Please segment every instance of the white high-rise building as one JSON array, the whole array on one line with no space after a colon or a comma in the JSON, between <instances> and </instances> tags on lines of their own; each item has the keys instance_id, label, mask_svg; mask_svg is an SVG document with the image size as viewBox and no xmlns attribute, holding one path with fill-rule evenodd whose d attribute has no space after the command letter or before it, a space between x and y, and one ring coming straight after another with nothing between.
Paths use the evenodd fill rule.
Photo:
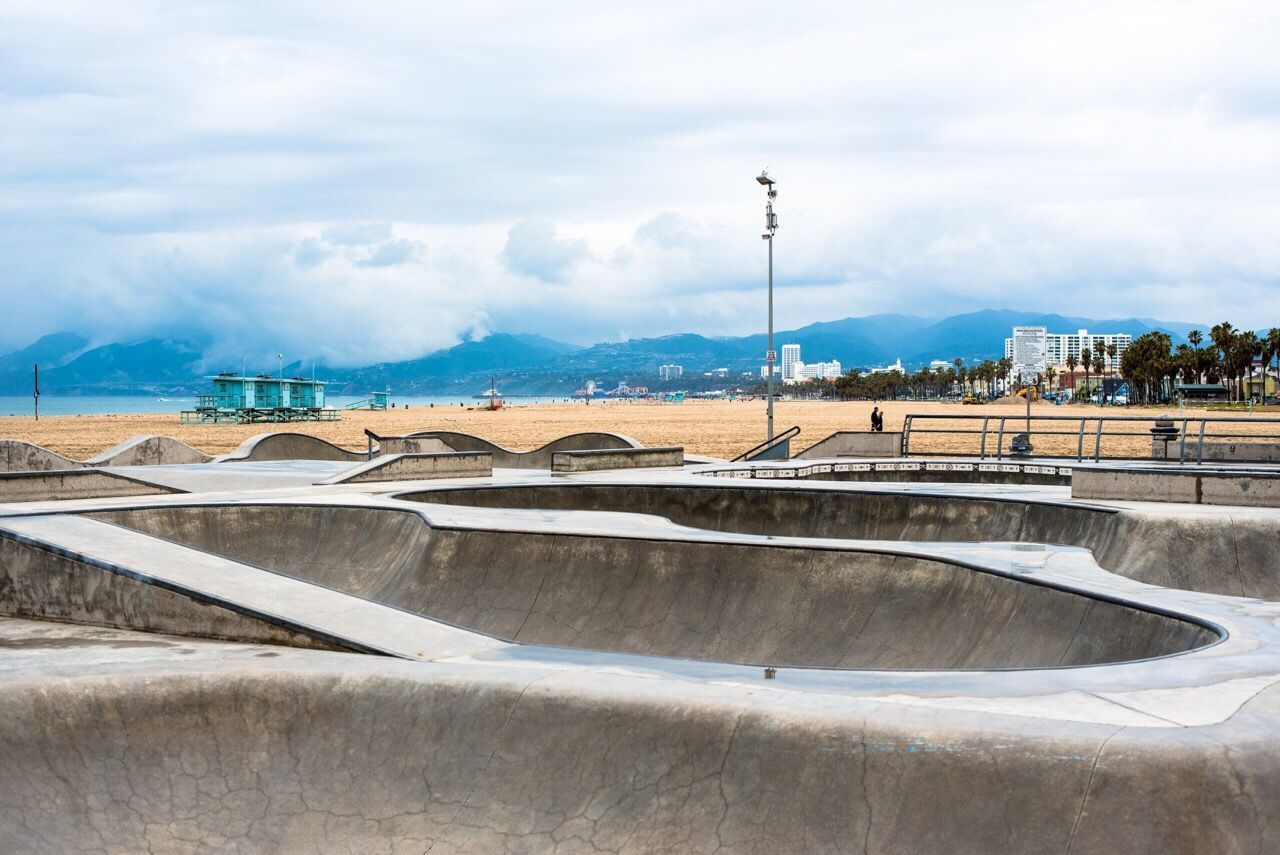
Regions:
<instances>
[{"instance_id":1,"label":"white high-rise building","mask_svg":"<svg viewBox=\"0 0 1280 855\"><path fill-rule=\"evenodd\" d=\"M1020 330L1039 330L1044 339L1044 365L1063 366L1068 357L1073 357L1080 363L1083 349L1089 349L1099 364L1110 364L1101 348L1114 344L1117 348L1116 362L1134 339L1128 334L1092 334L1085 330L1079 330L1073 334L1056 334L1048 333L1045 327L1017 327L1013 329L1014 337L1005 339L1005 356L1015 361L1015 374L1019 360L1016 350L1015 342Z\"/></svg>"},{"instance_id":2,"label":"white high-rise building","mask_svg":"<svg viewBox=\"0 0 1280 855\"><path fill-rule=\"evenodd\" d=\"M784 344L781 349L781 358L782 370L781 375L784 380L792 380L796 379L795 370L796 363L800 363L801 347L797 344Z\"/></svg>"},{"instance_id":3,"label":"white high-rise building","mask_svg":"<svg viewBox=\"0 0 1280 855\"><path fill-rule=\"evenodd\" d=\"M794 381L803 381L815 379L835 379L841 375L841 364L837 359L827 362L811 363L797 362L794 366Z\"/></svg>"},{"instance_id":4,"label":"white high-rise building","mask_svg":"<svg viewBox=\"0 0 1280 855\"><path fill-rule=\"evenodd\" d=\"M664 364L659 367L659 378L665 381L682 378L683 373L683 366L676 364Z\"/></svg>"}]
</instances>

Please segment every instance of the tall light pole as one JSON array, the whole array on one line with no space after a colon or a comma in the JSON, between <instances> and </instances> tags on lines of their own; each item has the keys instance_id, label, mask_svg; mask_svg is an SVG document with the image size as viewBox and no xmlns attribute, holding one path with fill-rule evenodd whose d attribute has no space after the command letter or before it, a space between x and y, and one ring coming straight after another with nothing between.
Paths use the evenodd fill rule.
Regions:
<instances>
[{"instance_id":1,"label":"tall light pole","mask_svg":"<svg viewBox=\"0 0 1280 855\"><path fill-rule=\"evenodd\" d=\"M768 244L768 325L766 363L767 383L767 433L766 440L772 440L774 436L774 396L775 374L774 367L777 360L777 355L774 347L773 284L773 238L777 228L777 217L773 210L773 201L776 197L775 181L769 177L767 167L755 180L767 189L766 216L766 230L762 237Z\"/></svg>"}]
</instances>

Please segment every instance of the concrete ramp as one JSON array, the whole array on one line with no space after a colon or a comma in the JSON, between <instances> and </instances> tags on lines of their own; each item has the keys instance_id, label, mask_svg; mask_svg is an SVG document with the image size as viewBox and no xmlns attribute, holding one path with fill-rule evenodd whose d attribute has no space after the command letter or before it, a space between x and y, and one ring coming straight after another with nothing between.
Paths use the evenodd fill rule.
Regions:
<instances>
[{"instance_id":1,"label":"concrete ramp","mask_svg":"<svg viewBox=\"0 0 1280 855\"><path fill-rule=\"evenodd\" d=\"M510 641L715 661L834 668L929 669L1039 668L1147 659L1186 651L1216 640L1217 633L1196 623L1046 585L944 561L870 549L820 550L763 545L431 527L415 514L376 508L297 505L165 507L96 513L96 518Z\"/></svg>"},{"instance_id":2,"label":"concrete ramp","mask_svg":"<svg viewBox=\"0 0 1280 855\"><path fill-rule=\"evenodd\" d=\"M376 603L349 598L336 591L289 576L276 574L88 517L59 516L7 517L0 526L0 570L0 608L6 614L197 636L379 654L418 659L446 658L501 647L498 642Z\"/></svg>"}]
</instances>

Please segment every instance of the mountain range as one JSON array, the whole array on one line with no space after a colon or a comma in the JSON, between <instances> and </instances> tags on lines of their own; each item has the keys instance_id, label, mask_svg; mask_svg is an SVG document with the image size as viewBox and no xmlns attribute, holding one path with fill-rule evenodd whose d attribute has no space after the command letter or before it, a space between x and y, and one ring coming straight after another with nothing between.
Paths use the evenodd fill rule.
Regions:
<instances>
[{"instance_id":1,"label":"mountain range","mask_svg":"<svg viewBox=\"0 0 1280 855\"><path fill-rule=\"evenodd\" d=\"M495 333L410 360L353 367L315 366L316 376L332 381L332 394L360 394L389 386L400 395L472 394L492 376L508 394L568 394L591 378L604 385L622 380L656 386L658 366L673 363L685 367L685 386L712 369L726 368L734 375L759 371L767 345L764 333L735 337L709 337L691 333L579 346L532 334ZM1009 310L986 310L938 319L899 314L882 314L822 322L775 333L775 348L791 343L800 344L806 361L838 360L846 370L888 364L899 358L908 369L939 359L963 358L968 363L1003 357L1004 340L1015 325L1043 325L1053 332L1127 333L1135 337L1153 330L1167 331L1177 344L1193 329L1206 329L1204 325L1135 318L1105 320ZM74 332L57 332L0 357L0 394L29 395L32 364L41 364L41 392L57 394L190 394L207 386L202 375L241 367L213 363L191 342L159 338L90 346L89 338ZM287 374L311 373L312 366L295 363L284 366Z\"/></svg>"}]
</instances>

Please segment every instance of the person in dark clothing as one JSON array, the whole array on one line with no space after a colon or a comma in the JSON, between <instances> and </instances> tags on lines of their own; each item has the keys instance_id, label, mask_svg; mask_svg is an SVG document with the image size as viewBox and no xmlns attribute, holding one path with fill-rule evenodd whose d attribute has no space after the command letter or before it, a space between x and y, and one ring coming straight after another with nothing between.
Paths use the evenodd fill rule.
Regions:
<instances>
[{"instance_id":1,"label":"person in dark clothing","mask_svg":"<svg viewBox=\"0 0 1280 855\"><path fill-rule=\"evenodd\" d=\"M883 431L883 416L878 407L874 407L871 416L871 431L875 432L879 432Z\"/></svg>"}]
</instances>

